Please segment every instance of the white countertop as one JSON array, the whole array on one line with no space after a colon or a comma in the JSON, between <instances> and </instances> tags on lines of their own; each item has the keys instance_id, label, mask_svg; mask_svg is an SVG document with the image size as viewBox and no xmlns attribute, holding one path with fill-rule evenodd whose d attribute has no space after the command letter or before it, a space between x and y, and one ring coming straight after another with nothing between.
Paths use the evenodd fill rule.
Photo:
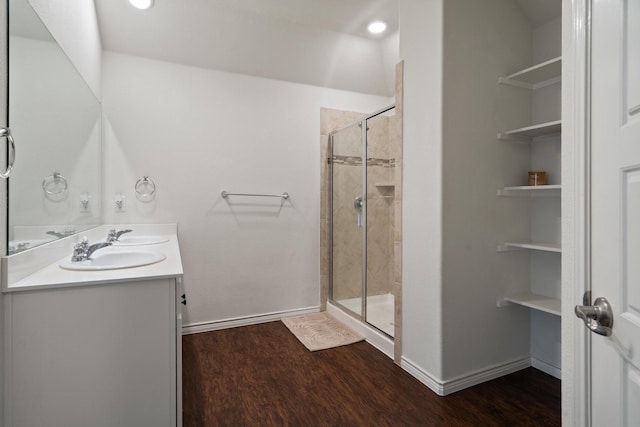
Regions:
<instances>
[{"instance_id":1,"label":"white countertop","mask_svg":"<svg viewBox=\"0 0 640 427\"><path fill-rule=\"evenodd\" d=\"M166 242L150 245L124 246L112 246L98 250L95 254L118 251L128 251L138 249L159 252L167 257L163 260L153 264L137 267L97 271L83 271L67 270L59 267L59 263L71 257L70 251L63 257L43 267L21 279L3 286L3 292L29 291L44 288L83 286L163 278L175 278L183 276L183 272L178 241L176 234L156 234L169 238Z\"/></svg>"}]
</instances>

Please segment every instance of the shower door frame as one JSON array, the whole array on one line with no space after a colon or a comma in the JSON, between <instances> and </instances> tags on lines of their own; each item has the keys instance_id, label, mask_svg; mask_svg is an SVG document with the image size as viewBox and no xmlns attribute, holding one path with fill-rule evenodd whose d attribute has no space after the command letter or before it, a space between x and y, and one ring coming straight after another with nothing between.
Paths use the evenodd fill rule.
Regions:
<instances>
[{"instance_id":1,"label":"shower door frame","mask_svg":"<svg viewBox=\"0 0 640 427\"><path fill-rule=\"evenodd\" d=\"M365 324L388 336L384 331L367 321L367 240L367 230L368 182L367 171L368 163L367 156L368 148L367 121L373 118L383 114L396 108L395 104L388 106L369 114L358 120L333 130L328 134L329 152L329 184L328 182L329 195L328 200L330 217L329 226L329 257L328 262L329 270L328 281L329 279L328 294L329 301L337 306L345 312L357 318ZM361 127L362 155L362 186L363 192L362 223L362 255L361 266L362 270L361 279L361 313L359 314L349 309L334 299L333 266L334 253L333 238L334 234L333 223L333 189L334 165L333 161L334 145L334 135L342 130L346 129L357 124Z\"/></svg>"}]
</instances>

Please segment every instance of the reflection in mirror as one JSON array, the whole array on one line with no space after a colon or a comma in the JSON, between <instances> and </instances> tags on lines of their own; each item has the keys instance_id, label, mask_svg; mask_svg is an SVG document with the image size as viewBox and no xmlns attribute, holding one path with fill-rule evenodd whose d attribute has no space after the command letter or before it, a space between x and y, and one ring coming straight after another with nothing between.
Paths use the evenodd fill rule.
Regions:
<instances>
[{"instance_id":1,"label":"reflection in mirror","mask_svg":"<svg viewBox=\"0 0 640 427\"><path fill-rule=\"evenodd\" d=\"M9 123L18 146L15 167L9 180L8 229L8 255L91 228L101 223L101 107L96 97L26 0L9 0Z\"/></svg>"}]
</instances>

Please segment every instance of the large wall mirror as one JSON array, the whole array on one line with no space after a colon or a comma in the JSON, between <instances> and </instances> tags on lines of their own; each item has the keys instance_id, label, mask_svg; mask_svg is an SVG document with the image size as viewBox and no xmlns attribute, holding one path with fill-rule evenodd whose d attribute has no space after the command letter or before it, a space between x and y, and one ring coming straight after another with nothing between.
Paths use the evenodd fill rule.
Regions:
<instances>
[{"instance_id":1,"label":"large wall mirror","mask_svg":"<svg viewBox=\"0 0 640 427\"><path fill-rule=\"evenodd\" d=\"M89 229L101 223L101 165L101 105L87 84L44 25L27 0L9 0L9 124L17 145L15 166L9 179L8 224L8 241L7 254L11 255L44 243Z\"/></svg>"}]
</instances>

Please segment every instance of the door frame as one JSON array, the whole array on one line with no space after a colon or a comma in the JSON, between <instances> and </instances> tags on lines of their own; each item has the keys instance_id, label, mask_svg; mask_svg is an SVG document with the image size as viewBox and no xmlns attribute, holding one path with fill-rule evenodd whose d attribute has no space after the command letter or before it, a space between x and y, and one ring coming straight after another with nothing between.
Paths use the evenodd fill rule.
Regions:
<instances>
[{"instance_id":1,"label":"door frame","mask_svg":"<svg viewBox=\"0 0 640 427\"><path fill-rule=\"evenodd\" d=\"M581 301L583 293L590 289L590 172L591 122L590 118L591 92L591 20L592 0L563 0L562 25L562 146L562 328L562 417L563 425L591 426L591 404L590 381L591 364L590 355L591 338L588 331L574 314L574 306Z\"/></svg>"}]
</instances>

